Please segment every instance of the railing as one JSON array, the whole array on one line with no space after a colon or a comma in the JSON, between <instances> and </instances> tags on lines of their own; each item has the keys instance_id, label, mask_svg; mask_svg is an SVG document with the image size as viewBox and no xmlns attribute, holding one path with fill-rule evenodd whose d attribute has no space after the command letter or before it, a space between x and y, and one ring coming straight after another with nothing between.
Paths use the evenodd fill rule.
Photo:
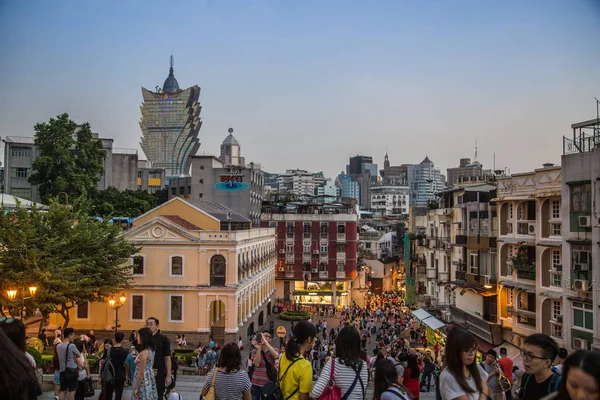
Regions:
<instances>
[{"instance_id":1,"label":"railing","mask_svg":"<svg viewBox=\"0 0 600 400\"><path fill-rule=\"evenodd\" d=\"M200 231L200 240L205 241L241 240L253 239L258 238L273 236L276 234L275 228L262 228L256 229L229 232L219 231Z\"/></svg>"},{"instance_id":2,"label":"railing","mask_svg":"<svg viewBox=\"0 0 600 400\"><path fill-rule=\"evenodd\" d=\"M423 264L417 266L417 275L421 275L422 276L426 275L426 266Z\"/></svg>"},{"instance_id":3,"label":"railing","mask_svg":"<svg viewBox=\"0 0 600 400\"><path fill-rule=\"evenodd\" d=\"M467 243L467 236L463 234L457 234L455 237L455 244L458 245L466 245Z\"/></svg>"},{"instance_id":4,"label":"railing","mask_svg":"<svg viewBox=\"0 0 600 400\"><path fill-rule=\"evenodd\" d=\"M438 279L443 282L449 281L450 279L450 273L448 272L438 272Z\"/></svg>"},{"instance_id":5,"label":"railing","mask_svg":"<svg viewBox=\"0 0 600 400\"><path fill-rule=\"evenodd\" d=\"M306 239L310 239L311 237L311 233L309 232L303 232L303 238Z\"/></svg>"},{"instance_id":6,"label":"railing","mask_svg":"<svg viewBox=\"0 0 600 400\"><path fill-rule=\"evenodd\" d=\"M337 236L337 241L345 241L346 239L346 234L344 233L338 233Z\"/></svg>"},{"instance_id":7,"label":"railing","mask_svg":"<svg viewBox=\"0 0 600 400\"><path fill-rule=\"evenodd\" d=\"M295 239L294 238L294 233L292 232L287 232L286 235L286 239L291 240Z\"/></svg>"},{"instance_id":8,"label":"railing","mask_svg":"<svg viewBox=\"0 0 600 400\"><path fill-rule=\"evenodd\" d=\"M533 263L529 265L514 265L513 268L517 273L517 278L522 279L535 280L536 278L536 267Z\"/></svg>"},{"instance_id":9,"label":"railing","mask_svg":"<svg viewBox=\"0 0 600 400\"><path fill-rule=\"evenodd\" d=\"M452 305L449 306L454 323L462 326L479 337L495 345L499 345L503 342L502 333L502 327L496 323L487 321L477 316L464 311Z\"/></svg>"},{"instance_id":10,"label":"railing","mask_svg":"<svg viewBox=\"0 0 600 400\"><path fill-rule=\"evenodd\" d=\"M600 144L600 135L588 136L584 136L582 135L574 141L566 137L563 137L563 155L579 153L588 152L592 151L594 148Z\"/></svg>"}]
</instances>

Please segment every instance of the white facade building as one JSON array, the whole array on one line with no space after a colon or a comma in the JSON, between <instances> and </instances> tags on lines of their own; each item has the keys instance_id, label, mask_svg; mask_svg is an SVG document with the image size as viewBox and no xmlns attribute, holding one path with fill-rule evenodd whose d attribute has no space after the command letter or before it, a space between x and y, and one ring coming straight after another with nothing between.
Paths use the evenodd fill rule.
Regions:
<instances>
[{"instance_id":1,"label":"white facade building","mask_svg":"<svg viewBox=\"0 0 600 400\"><path fill-rule=\"evenodd\" d=\"M389 186L371 186L371 207L374 216L394 216L409 215L409 205L410 191L408 186Z\"/></svg>"}]
</instances>

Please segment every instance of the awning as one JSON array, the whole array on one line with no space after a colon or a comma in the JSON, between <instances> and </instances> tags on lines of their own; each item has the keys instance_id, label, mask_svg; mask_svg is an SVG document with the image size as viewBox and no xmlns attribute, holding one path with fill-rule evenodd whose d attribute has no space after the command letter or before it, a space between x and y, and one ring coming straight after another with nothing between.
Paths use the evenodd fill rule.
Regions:
<instances>
[{"instance_id":1,"label":"awning","mask_svg":"<svg viewBox=\"0 0 600 400\"><path fill-rule=\"evenodd\" d=\"M412 315L414 316L418 319L422 321L433 316L423 309L419 309L415 311L412 311Z\"/></svg>"},{"instance_id":2,"label":"awning","mask_svg":"<svg viewBox=\"0 0 600 400\"><path fill-rule=\"evenodd\" d=\"M531 244L535 244L535 237L530 238L522 237L524 238L503 237L497 239L497 242L500 242L512 244L524 244L528 243Z\"/></svg>"},{"instance_id":3,"label":"awning","mask_svg":"<svg viewBox=\"0 0 600 400\"><path fill-rule=\"evenodd\" d=\"M561 299L562 297L562 293L558 292L541 292L540 295L554 299Z\"/></svg>"},{"instance_id":4,"label":"awning","mask_svg":"<svg viewBox=\"0 0 600 400\"><path fill-rule=\"evenodd\" d=\"M567 242L574 244L589 245L593 244L591 240L581 239L567 239Z\"/></svg>"},{"instance_id":5,"label":"awning","mask_svg":"<svg viewBox=\"0 0 600 400\"><path fill-rule=\"evenodd\" d=\"M526 284L525 283L510 281L500 281L500 285L510 288L519 289L529 293L536 293L536 290L535 286Z\"/></svg>"},{"instance_id":6,"label":"awning","mask_svg":"<svg viewBox=\"0 0 600 400\"><path fill-rule=\"evenodd\" d=\"M548 247L561 247L562 245L561 241L554 242L552 241L540 241L536 243L538 244L537 245Z\"/></svg>"},{"instance_id":7,"label":"awning","mask_svg":"<svg viewBox=\"0 0 600 400\"><path fill-rule=\"evenodd\" d=\"M561 191L554 191L552 192L547 192L539 193L535 195L536 198L547 197L561 197L562 194Z\"/></svg>"},{"instance_id":8,"label":"awning","mask_svg":"<svg viewBox=\"0 0 600 400\"><path fill-rule=\"evenodd\" d=\"M507 196L494 198L490 200L490 202L507 201L513 201L526 200L535 198L535 195L531 195L527 196Z\"/></svg>"},{"instance_id":9,"label":"awning","mask_svg":"<svg viewBox=\"0 0 600 400\"><path fill-rule=\"evenodd\" d=\"M431 317L424 320L423 322L429 327L433 330L436 330L441 328L445 326L446 324L443 322L432 316Z\"/></svg>"}]
</instances>

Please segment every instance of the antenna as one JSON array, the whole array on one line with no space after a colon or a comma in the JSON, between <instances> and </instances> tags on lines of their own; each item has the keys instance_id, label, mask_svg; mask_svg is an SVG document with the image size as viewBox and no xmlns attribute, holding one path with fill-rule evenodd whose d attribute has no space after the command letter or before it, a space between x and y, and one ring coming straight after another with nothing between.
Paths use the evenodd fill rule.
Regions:
<instances>
[{"instance_id":1,"label":"antenna","mask_svg":"<svg viewBox=\"0 0 600 400\"><path fill-rule=\"evenodd\" d=\"M475 144L475 149L474 162L477 162L478 154L477 139L476 137Z\"/></svg>"},{"instance_id":2,"label":"antenna","mask_svg":"<svg viewBox=\"0 0 600 400\"><path fill-rule=\"evenodd\" d=\"M170 57L170 68L172 71L174 64L174 58L172 54Z\"/></svg>"}]
</instances>

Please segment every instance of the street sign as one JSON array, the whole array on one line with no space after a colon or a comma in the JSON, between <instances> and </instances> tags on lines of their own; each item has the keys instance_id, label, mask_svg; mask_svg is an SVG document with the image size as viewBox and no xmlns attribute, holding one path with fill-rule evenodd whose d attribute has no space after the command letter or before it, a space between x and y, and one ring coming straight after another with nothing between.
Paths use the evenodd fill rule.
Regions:
<instances>
[{"instance_id":1,"label":"street sign","mask_svg":"<svg viewBox=\"0 0 600 400\"><path fill-rule=\"evenodd\" d=\"M281 338L285 338L286 334L286 328L283 326L278 326L277 331L277 335Z\"/></svg>"}]
</instances>

